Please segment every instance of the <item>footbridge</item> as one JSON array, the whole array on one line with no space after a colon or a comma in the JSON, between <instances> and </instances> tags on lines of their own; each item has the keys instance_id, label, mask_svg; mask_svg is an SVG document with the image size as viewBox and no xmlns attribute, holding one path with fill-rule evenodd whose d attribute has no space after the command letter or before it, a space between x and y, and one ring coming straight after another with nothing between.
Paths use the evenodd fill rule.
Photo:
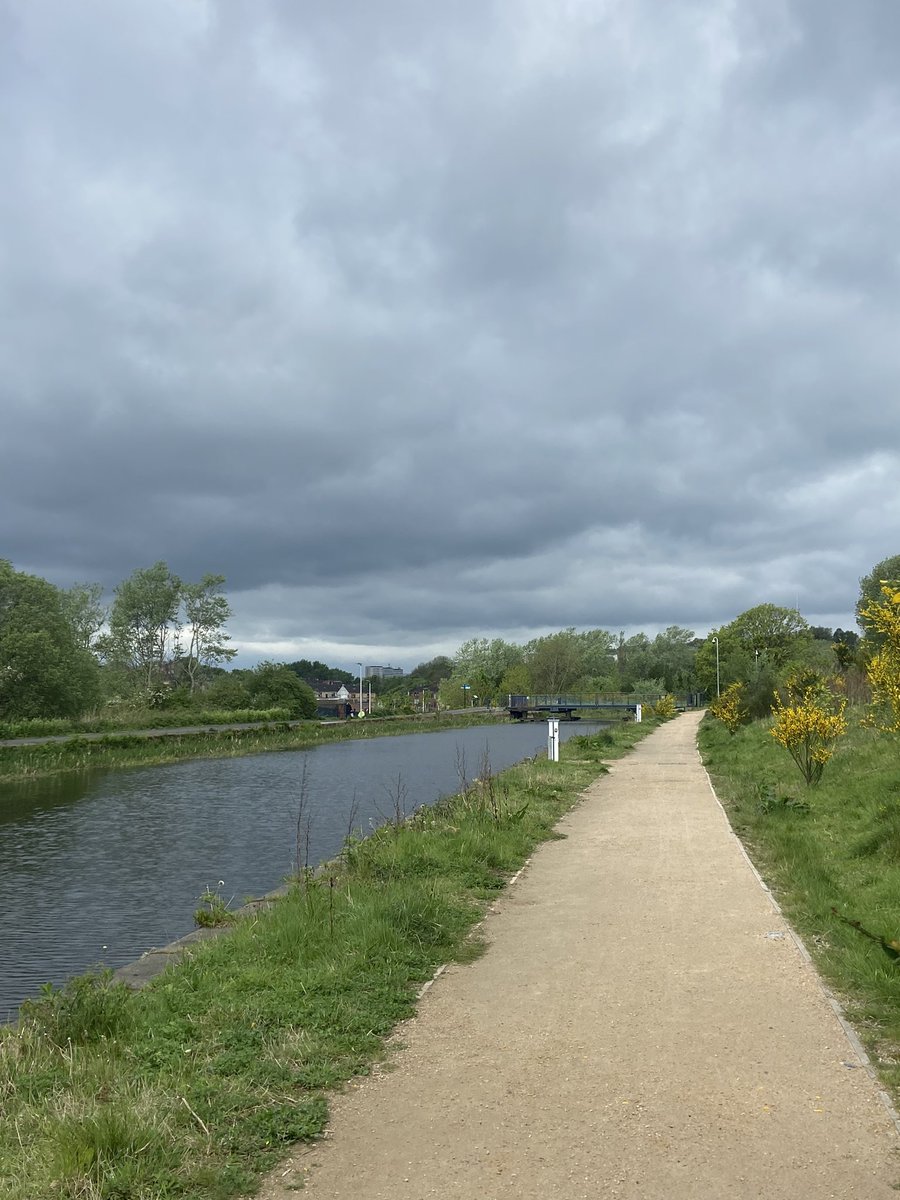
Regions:
<instances>
[{"instance_id":1,"label":"footbridge","mask_svg":"<svg viewBox=\"0 0 900 1200\"><path fill-rule=\"evenodd\" d=\"M518 720L539 719L549 715L560 716L574 721L590 713L601 713L609 710L636 713L638 706L654 705L664 693L605 693L588 695L564 695L554 694L532 695L509 695L507 707L511 718ZM702 707L705 697L701 692L675 695L676 709L680 711Z\"/></svg>"}]
</instances>

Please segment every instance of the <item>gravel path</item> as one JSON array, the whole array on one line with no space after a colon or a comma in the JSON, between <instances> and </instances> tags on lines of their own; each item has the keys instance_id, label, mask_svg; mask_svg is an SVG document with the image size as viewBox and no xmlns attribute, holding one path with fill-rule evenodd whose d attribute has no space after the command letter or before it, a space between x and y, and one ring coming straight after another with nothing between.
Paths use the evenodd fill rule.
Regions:
<instances>
[{"instance_id":1,"label":"gravel path","mask_svg":"<svg viewBox=\"0 0 900 1200\"><path fill-rule=\"evenodd\" d=\"M585 801L559 826L567 840L545 844L486 919L489 950L476 964L449 967L422 999L417 1017L405 1026L393 1067L353 1086L335 1100L329 1140L294 1153L266 1182L264 1200L288 1200L300 1185L307 1200L499 1200L540 1197L566 1200L896 1200L900 1171L897 1130L883 1098L838 1020L815 974L747 862L711 791L694 746L699 714L687 714L657 730L588 790Z\"/></svg>"}]
</instances>

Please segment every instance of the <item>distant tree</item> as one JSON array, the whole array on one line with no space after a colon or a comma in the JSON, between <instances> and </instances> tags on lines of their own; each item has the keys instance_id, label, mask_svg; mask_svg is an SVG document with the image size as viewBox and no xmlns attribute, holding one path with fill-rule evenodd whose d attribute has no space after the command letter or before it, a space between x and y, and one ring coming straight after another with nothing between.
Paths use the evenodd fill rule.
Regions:
<instances>
[{"instance_id":1,"label":"distant tree","mask_svg":"<svg viewBox=\"0 0 900 1200\"><path fill-rule=\"evenodd\" d=\"M733 682L741 683L746 688L757 680L762 669L772 672L773 678L790 662L805 660L813 643L807 623L797 611L769 604L762 604L747 610L726 626L712 630L705 643L698 649L695 663L697 678L702 688L712 695L716 693L716 651L715 638L718 637L719 681L722 691Z\"/></svg>"},{"instance_id":2,"label":"distant tree","mask_svg":"<svg viewBox=\"0 0 900 1200\"><path fill-rule=\"evenodd\" d=\"M78 583L61 593L66 616L74 632L79 645L86 650L93 650L96 640L107 619L107 612L102 602L103 587L98 583Z\"/></svg>"},{"instance_id":3,"label":"distant tree","mask_svg":"<svg viewBox=\"0 0 900 1200\"><path fill-rule=\"evenodd\" d=\"M692 630L678 626L669 626L662 632L656 635L650 648L651 672L652 676L663 679L667 692L684 692L694 690L696 683L694 667L697 650L697 640Z\"/></svg>"},{"instance_id":4,"label":"distant tree","mask_svg":"<svg viewBox=\"0 0 900 1200\"><path fill-rule=\"evenodd\" d=\"M830 628L821 626L810 626L810 634L814 640L829 641L833 640L833 632Z\"/></svg>"},{"instance_id":5,"label":"distant tree","mask_svg":"<svg viewBox=\"0 0 900 1200\"><path fill-rule=\"evenodd\" d=\"M498 690L500 703L505 705L510 695L529 695L532 691L532 685L530 673L526 665L522 663L508 668L501 681Z\"/></svg>"},{"instance_id":6,"label":"distant tree","mask_svg":"<svg viewBox=\"0 0 900 1200\"><path fill-rule=\"evenodd\" d=\"M576 684L583 674L583 659L579 637L572 627L560 632L529 641L524 650L524 660L530 675L534 692L540 694L562 693Z\"/></svg>"},{"instance_id":7,"label":"distant tree","mask_svg":"<svg viewBox=\"0 0 900 1200\"><path fill-rule=\"evenodd\" d=\"M317 708L316 697L309 685L304 682L285 664L263 661L249 674L248 685L253 707L260 709L271 708L287 708L293 717L307 719L315 716Z\"/></svg>"},{"instance_id":8,"label":"distant tree","mask_svg":"<svg viewBox=\"0 0 900 1200\"><path fill-rule=\"evenodd\" d=\"M874 602L878 606L882 601L882 584L888 582L900 582L900 554L886 558L876 564L870 573L860 579L860 593L856 606L857 623L862 630L870 651L879 647L884 642L884 635L871 619L864 614L864 610Z\"/></svg>"},{"instance_id":9,"label":"distant tree","mask_svg":"<svg viewBox=\"0 0 900 1200\"><path fill-rule=\"evenodd\" d=\"M858 647L860 640L860 635L855 631L836 628L832 636L832 640L836 643L841 642L855 652Z\"/></svg>"},{"instance_id":10,"label":"distant tree","mask_svg":"<svg viewBox=\"0 0 900 1200\"><path fill-rule=\"evenodd\" d=\"M136 570L116 588L110 615L110 631L107 650L108 659L134 670L148 687L163 680L166 662L174 649L182 590L181 580L171 572L165 562L160 561L150 568Z\"/></svg>"},{"instance_id":11,"label":"distant tree","mask_svg":"<svg viewBox=\"0 0 900 1200\"><path fill-rule=\"evenodd\" d=\"M239 671L221 674L204 688L202 695L203 706L210 709L233 710L250 708L253 700L248 684L249 672Z\"/></svg>"},{"instance_id":12,"label":"distant tree","mask_svg":"<svg viewBox=\"0 0 900 1200\"><path fill-rule=\"evenodd\" d=\"M765 652L776 665L782 665L795 656L811 638L808 624L796 609L790 609L766 603L747 610L736 618L729 628L745 650Z\"/></svg>"},{"instance_id":13,"label":"distant tree","mask_svg":"<svg viewBox=\"0 0 900 1200\"><path fill-rule=\"evenodd\" d=\"M90 709L98 698L98 666L92 655L83 645L69 618L65 597L61 591L40 577L16 571L7 560L0 560L0 718L9 720L39 717L75 717Z\"/></svg>"},{"instance_id":14,"label":"distant tree","mask_svg":"<svg viewBox=\"0 0 900 1200\"><path fill-rule=\"evenodd\" d=\"M442 680L450 677L453 672L453 660L446 656L436 656L435 658L419 664L410 672L409 679L414 682L414 686L425 686L433 688L437 688Z\"/></svg>"},{"instance_id":15,"label":"distant tree","mask_svg":"<svg viewBox=\"0 0 900 1200\"><path fill-rule=\"evenodd\" d=\"M359 678L351 672L335 667L330 666L323 662L316 660L301 659L287 664L288 668L292 671L301 679L310 684L319 681L336 681L350 685Z\"/></svg>"},{"instance_id":16,"label":"distant tree","mask_svg":"<svg viewBox=\"0 0 900 1200\"><path fill-rule=\"evenodd\" d=\"M183 631L186 638L186 649L178 656L188 680L190 693L194 694L199 672L204 667L218 666L233 659L238 651L225 645L231 639L224 631L224 627L231 614L230 605L221 590L226 578L221 575L205 574L199 583L183 583L180 588L185 620ZM182 650L180 635L175 644Z\"/></svg>"},{"instance_id":17,"label":"distant tree","mask_svg":"<svg viewBox=\"0 0 900 1200\"><path fill-rule=\"evenodd\" d=\"M609 676L615 663L615 639L612 634L602 629L590 629L577 634L581 658L580 675L585 678Z\"/></svg>"}]
</instances>

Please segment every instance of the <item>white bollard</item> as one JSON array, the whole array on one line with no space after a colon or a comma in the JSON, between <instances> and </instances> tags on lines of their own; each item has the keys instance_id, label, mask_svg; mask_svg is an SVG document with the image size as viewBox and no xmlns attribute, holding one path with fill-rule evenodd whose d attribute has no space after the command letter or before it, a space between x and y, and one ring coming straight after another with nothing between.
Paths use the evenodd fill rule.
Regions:
<instances>
[{"instance_id":1,"label":"white bollard","mask_svg":"<svg viewBox=\"0 0 900 1200\"><path fill-rule=\"evenodd\" d=\"M548 761L555 762L559 761L559 719L550 719L548 722Z\"/></svg>"},{"instance_id":2,"label":"white bollard","mask_svg":"<svg viewBox=\"0 0 900 1200\"><path fill-rule=\"evenodd\" d=\"M642 720L642 703L637 703L635 707L635 721L639 724Z\"/></svg>"}]
</instances>

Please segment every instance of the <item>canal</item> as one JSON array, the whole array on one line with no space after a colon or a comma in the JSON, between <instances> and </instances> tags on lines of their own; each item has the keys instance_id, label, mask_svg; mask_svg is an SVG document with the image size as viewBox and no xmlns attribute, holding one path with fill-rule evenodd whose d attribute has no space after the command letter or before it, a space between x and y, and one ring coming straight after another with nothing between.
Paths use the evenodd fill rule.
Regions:
<instances>
[{"instance_id":1,"label":"canal","mask_svg":"<svg viewBox=\"0 0 900 1200\"><path fill-rule=\"evenodd\" d=\"M190 931L201 894L209 887L236 905L276 888L296 866L298 814L303 806L309 866L337 855L350 828L365 833L393 816L398 804L407 812L459 790L462 772L470 781L479 775L486 760L495 773L528 757L546 752L546 724L499 725L347 741L309 750L54 777L0 787L0 1022L11 1019L22 999L35 993L44 982L58 983L99 963L115 968ZM562 739L597 728L596 724L562 724Z\"/></svg>"}]
</instances>

